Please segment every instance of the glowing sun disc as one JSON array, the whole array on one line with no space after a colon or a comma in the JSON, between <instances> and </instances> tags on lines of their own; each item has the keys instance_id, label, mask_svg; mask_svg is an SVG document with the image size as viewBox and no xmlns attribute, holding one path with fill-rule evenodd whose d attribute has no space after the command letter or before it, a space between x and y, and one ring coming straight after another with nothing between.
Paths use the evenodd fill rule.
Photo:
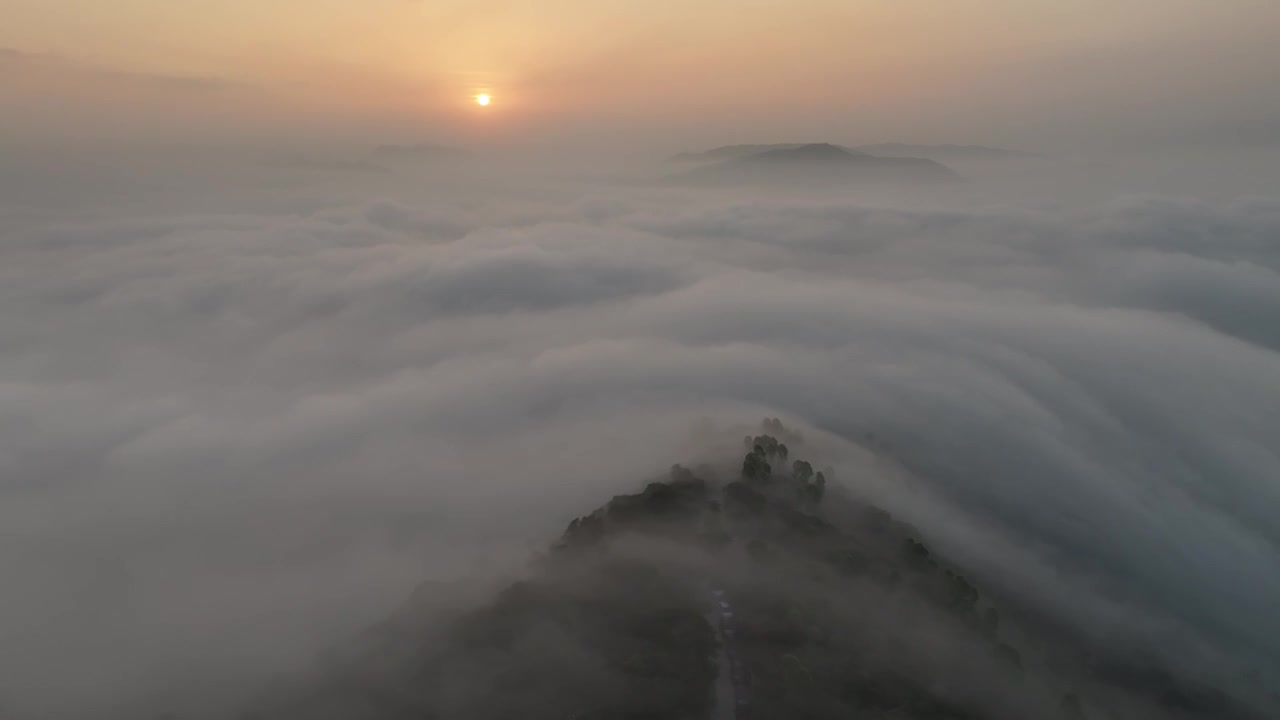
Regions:
<instances>
[{"instance_id":1,"label":"glowing sun disc","mask_svg":"<svg viewBox=\"0 0 1280 720\"><path fill-rule=\"evenodd\" d=\"M487 94L478 94L475 98L476 103L481 106L486 106L490 105L491 101L491 97Z\"/></svg>"}]
</instances>

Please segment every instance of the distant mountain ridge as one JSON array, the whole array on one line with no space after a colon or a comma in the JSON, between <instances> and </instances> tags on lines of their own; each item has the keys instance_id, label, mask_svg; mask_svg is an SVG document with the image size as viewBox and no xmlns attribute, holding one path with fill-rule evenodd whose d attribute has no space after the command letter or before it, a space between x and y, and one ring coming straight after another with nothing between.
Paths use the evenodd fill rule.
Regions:
<instances>
[{"instance_id":1,"label":"distant mountain ridge","mask_svg":"<svg viewBox=\"0 0 1280 720\"><path fill-rule=\"evenodd\" d=\"M743 144L723 146L700 152L686 152L675 155L672 159L679 162L703 162L728 159L748 156L770 151L796 149L808 145L825 143L778 143L776 144ZM853 152L848 148L841 147L846 151Z\"/></svg>"},{"instance_id":2,"label":"distant mountain ridge","mask_svg":"<svg viewBox=\"0 0 1280 720\"><path fill-rule=\"evenodd\" d=\"M934 158L987 158L992 159L1022 157L1034 157L1036 154L1010 149L978 145L966 145L950 144L930 145L899 143L885 143L859 146L857 150L874 155L887 156L912 156Z\"/></svg>"},{"instance_id":3,"label":"distant mountain ridge","mask_svg":"<svg viewBox=\"0 0 1280 720\"><path fill-rule=\"evenodd\" d=\"M798 145L753 146L733 146L710 151L724 158L679 176L684 180L702 183L815 183L834 184L856 182L935 183L960 180L960 176L944 165L926 158L901 158L879 157L827 143L813 143Z\"/></svg>"},{"instance_id":4,"label":"distant mountain ridge","mask_svg":"<svg viewBox=\"0 0 1280 720\"><path fill-rule=\"evenodd\" d=\"M942 144L936 145L897 143L883 143L852 147L832 145L851 154L880 157L914 157L930 159L949 158L984 159L1001 159L1021 157L1034 157L1034 154L1010 149L977 145ZM812 145L824 145L828 143L777 143L773 144L740 144L723 146L700 152L683 152L672 157L672 161L686 163L703 163L743 157L779 150L790 150Z\"/></svg>"}]
</instances>

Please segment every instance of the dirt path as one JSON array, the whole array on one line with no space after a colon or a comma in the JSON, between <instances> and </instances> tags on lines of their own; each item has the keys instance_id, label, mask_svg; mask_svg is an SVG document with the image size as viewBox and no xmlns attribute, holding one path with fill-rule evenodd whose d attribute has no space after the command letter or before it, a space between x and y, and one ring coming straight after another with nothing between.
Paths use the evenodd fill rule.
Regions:
<instances>
[{"instance_id":1,"label":"dirt path","mask_svg":"<svg viewBox=\"0 0 1280 720\"><path fill-rule=\"evenodd\" d=\"M743 720L748 709L747 684L742 665L734 653L734 614L728 598L722 589L712 588L709 595L710 607L708 618L715 630L719 647L718 658L718 673L715 690L715 703L711 717L715 720Z\"/></svg>"},{"instance_id":2,"label":"dirt path","mask_svg":"<svg viewBox=\"0 0 1280 720\"><path fill-rule=\"evenodd\" d=\"M718 599L713 595L711 608L706 619L715 628L718 647L717 660L718 674L715 685L714 702L710 716L711 720L736 720L734 687L731 670L731 663L720 617L720 610Z\"/></svg>"}]
</instances>

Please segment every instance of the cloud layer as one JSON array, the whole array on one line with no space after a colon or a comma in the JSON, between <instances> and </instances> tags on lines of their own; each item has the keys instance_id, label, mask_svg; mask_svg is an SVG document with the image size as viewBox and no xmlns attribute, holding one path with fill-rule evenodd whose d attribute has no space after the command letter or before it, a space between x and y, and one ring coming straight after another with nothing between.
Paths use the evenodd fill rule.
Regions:
<instances>
[{"instance_id":1,"label":"cloud layer","mask_svg":"<svg viewBox=\"0 0 1280 720\"><path fill-rule=\"evenodd\" d=\"M282 672L399 602L417 581L504 566L570 518L648 475L657 446L675 463L712 451L701 438L768 413L802 428L840 470L839 481L904 516L1005 589L1099 633L1118 633L1137 647L1173 648L1194 668L1280 668L1279 568L1280 458L1280 203L1136 199L1070 209L949 210L936 203L894 208L843 197L751 196L596 183L420 183L406 187L381 178L310 184L299 194L255 173L263 195L251 204L230 193L200 212L14 210L0 250L0 577L0 707L33 717L82 717Z\"/></svg>"}]
</instances>

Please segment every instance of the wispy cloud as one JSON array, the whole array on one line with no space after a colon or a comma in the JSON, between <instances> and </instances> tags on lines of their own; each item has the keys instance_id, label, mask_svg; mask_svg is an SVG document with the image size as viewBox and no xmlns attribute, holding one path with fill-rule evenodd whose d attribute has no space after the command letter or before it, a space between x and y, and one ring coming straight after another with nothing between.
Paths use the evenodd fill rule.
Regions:
<instances>
[{"instance_id":1,"label":"wispy cloud","mask_svg":"<svg viewBox=\"0 0 1280 720\"><path fill-rule=\"evenodd\" d=\"M8 699L69 717L175 687L183 677L239 679L299 662L323 639L379 616L424 575L452 576L480 557L548 536L565 520L671 462L698 459L688 431L699 421L784 416L846 471L840 481L914 523L994 583L1081 627L1208 667L1225 658L1261 667L1280 665L1276 569L1280 403L1266 388L1280 387L1280 259L1269 240L1280 232L1277 204L1144 200L1064 211L873 208L846 198L709 193L601 185L423 180L353 173L282 178L262 167L211 186L204 163L189 189L211 212L99 210L81 220L35 211L4 236L0 414L0 523L11 530L0 564L13 587L0 614L0 689ZM861 461L868 432L880 439L874 451L915 479L909 488ZM64 677L77 693L43 693L47 677Z\"/></svg>"}]
</instances>

